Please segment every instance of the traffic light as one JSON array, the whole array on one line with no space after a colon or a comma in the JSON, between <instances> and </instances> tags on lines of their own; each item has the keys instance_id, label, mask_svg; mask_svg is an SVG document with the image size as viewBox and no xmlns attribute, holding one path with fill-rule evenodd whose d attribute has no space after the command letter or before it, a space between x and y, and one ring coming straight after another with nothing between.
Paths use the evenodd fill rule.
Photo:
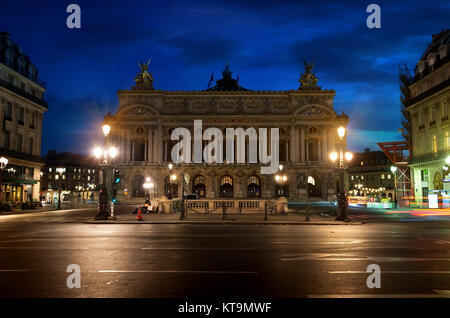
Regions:
<instances>
[{"instance_id":1,"label":"traffic light","mask_svg":"<svg viewBox=\"0 0 450 318\"><path fill-rule=\"evenodd\" d=\"M120 171L118 169L114 169L114 177L113 179L115 184L119 183L121 179L120 176Z\"/></svg>"},{"instance_id":2,"label":"traffic light","mask_svg":"<svg viewBox=\"0 0 450 318\"><path fill-rule=\"evenodd\" d=\"M117 185L120 181L121 180L120 176L120 172L118 169L114 169L113 178L112 195L112 202L115 203L116 203L116 198L117 190L116 192Z\"/></svg>"}]
</instances>

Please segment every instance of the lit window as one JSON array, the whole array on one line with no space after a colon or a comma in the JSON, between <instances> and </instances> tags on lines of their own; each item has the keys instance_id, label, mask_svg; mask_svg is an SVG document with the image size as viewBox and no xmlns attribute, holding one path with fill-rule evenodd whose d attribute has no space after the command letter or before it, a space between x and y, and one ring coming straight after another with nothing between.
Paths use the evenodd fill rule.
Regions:
<instances>
[{"instance_id":1,"label":"lit window","mask_svg":"<svg viewBox=\"0 0 450 318\"><path fill-rule=\"evenodd\" d=\"M437 140L436 135L433 135L433 150L435 154L437 151Z\"/></svg>"},{"instance_id":2,"label":"lit window","mask_svg":"<svg viewBox=\"0 0 450 318\"><path fill-rule=\"evenodd\" d=\"M352 180L354 180L354 176L352 174L351 179Z\"/></svg>"},{"instance_id":3,"label":"lit window","mask_svg":"<svg viewBox=\"0 0 450 318\"><path fill-rule=\"evenodd\" d=\"M59 179L59 175L57 173L55 176L55 180L58 180Z\"/></svg>"},{"instance_id":4,"label":"lit window","mask_svg":"<svg viewBox=\"0 0 450 318\"><path fill-rule=\"evenodd\" d=\"M361 180L364 180L364 176L361 176Z\"/></svg>"},{"instance_id":5,"label":"lit window","mask_svg":"<svg viewBox=\"0 0 450 318\"><path fill-rule=\"evenodd\" d=\"M381 177L381 179L385 179L385 174L382 174Z\"/></svg>"},{"instance_id":6,"label":"lit window","mask_svg":"<svg viewBox=\"0 0 450 318\"><path fill-rule=\"evenodd\" d=\"M391 174L386 175L388 176L388 179L391 179Z\"/></svg>"},{"instance_id":7,"label":"lit window","mask_svg":"<svg viewBox=\"0 0 450 318\"><path fill-rule=\"evenodd\" d=\"M50 168L47 170L51 173L52 172L52 168Z\"/></svg>"},{"instance_id":8,"label":"lit window","mask_svg":"<svg viewBox=\"0 0 450 318\"><path fill-rule=\"evenodd\" d=\"M364 164L364 162L362 160L360 164L361 164L362 167Z\"/></svg>"},{"instance_id":9,"label":"lit window","mask_svg":"<svg viewBox=\"0 0 450 318\"><path fill-rule=\"evenodd\" d=\"M449 132L447 131L445 132L446 148L449 149L450 147L450 139Z\"/></svg>"}]
</instances>

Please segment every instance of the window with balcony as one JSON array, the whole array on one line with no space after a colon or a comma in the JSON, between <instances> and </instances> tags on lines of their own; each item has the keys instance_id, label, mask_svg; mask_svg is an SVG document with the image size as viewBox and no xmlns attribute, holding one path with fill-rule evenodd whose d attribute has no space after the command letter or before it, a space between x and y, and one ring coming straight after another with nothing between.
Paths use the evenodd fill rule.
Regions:
<instances>
[{"instance_id":1,"label":"window with balcony","mask_svg":"<svg viewBox=\"0 0 450 318\"><path fill-rule=\"evenodd\" d=\"M436 125L437 111L436 107L432 107L430 114L430 126Z\"/></svg>"},{"instance_id":2,"label":"window with balcony","mask_svg":"<svg viewBox=\"0 0 450 318\"><path fill-rule=\"evenodd\" d=\"M429 182L428 181L428 169L425 169L421 170L421 181Z\"/></svg>"},{"instance_id":3,"label":"window with balcony","mask_svg":"<svg viewBox=\"0 0 450 318\"><path fill-rule=\"evenodd\" d=\"M4 141L4 148L8 150L10 149L10 145L11 133L9 130L5 130Z\"/></svg>"},{"instance_id":4,"label":"window with balcony","mask_svg":"<svg viewBox=\"0 0 450 318\"><path fill-rule=\"evenodd\" d=\"M21 134L17 134L16 143L16 147L17 151L22 152L23 135Z\"/></svg>"},{"instance_id":5,"label":"window with balcony","mask_svg":"<svg viewBox=\"0 0 450 318\"><path fill-rule=\"evenodd\" d=\"M145 161L145 142L143 141L134 141L134 146L133 161Z\"/></svg>"},{"instance_id":6,"label":"window with balcony","mask_svg":"<svg viewBox=\"0 0 450 318\"><path fill-rule=\"evenodd\" d=\"M19 107L18 110L18 124L23 126L24 124L24 109L23 107Z\"/></svg>"},{"instance_id":7,"label":"window with balcony","mask_svg":"<svg viewBox=\"0 0 450 318\"><path fill-rule=\"evenodd\" d=\"M12 121L12 113L13 109L12 102L8 101L6 105L5 118L7 120Z\"/></svg>"},{"instance_id":8,"label":"window with balcony","mask_svg":"<svg viewBox=\"0 0 450 318\"><path fill-rule=\"evenodd\" d=\"M29 137L28 153L29 152L31 154L33 154L34 148L34 141L33 137Z\"/></svg>"},{"instance_id":9,"label":"window with balcony","mask_svg":"<svg viewBox=\"0 0 450 318\"><path fill-rule=\"evenodd\" d=\"M36 128L35 127L36 117L36 113L33 111L30 116L31 116L30 119L30 126L28 126L32 129Z\"/></svg>"}]
</instances>

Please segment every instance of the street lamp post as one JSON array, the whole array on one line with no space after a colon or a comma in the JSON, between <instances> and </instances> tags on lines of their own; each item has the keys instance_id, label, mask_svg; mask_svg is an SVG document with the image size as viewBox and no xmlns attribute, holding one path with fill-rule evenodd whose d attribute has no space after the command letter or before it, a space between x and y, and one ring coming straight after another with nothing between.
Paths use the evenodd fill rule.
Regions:
<instances>
[{"instance_id":1,"label":"street lamp post","mask_svg":"<svg viewBox=\"0 0 450 318\"><path fill-rule=\"evenodd\" d=\"M346 167L345 166L345 162L351 161L353 154L350 152L346 152L344 148L344 138L346 134L346 128L341 126L337 130L338 135L340 140L339 145L339 153L333 151L330 155L330 159L334 162L338 161L339 180L338 203L338 214L335 220L339 220L349 222L350 220L347 214L347 197L344 188L344 179Z\"/></svg>"},{"instance_id":2,"label":"street lamp post","mask_svg":"<svg viewBox=\"0 0 450 318\"><path fill-rule=\"evenodd\" d=\"M2 173L3 171L6 167L8 163L8 159L5 157L0 157L0 202L1 202L3 198L2 195Z\"/></svg>"},{"instance_id":3,"label":"street lamp post","mask_svg":"<svg viewBox=\"0 0 450 318\"><path fill-rule=\"evenodd\" d=\"M390 169L393 175L394 179L394 206L397 210L398 206L397 187L397 178L396 174L397 168L396 166L391 166Z\"/></svg>"},{"instance_id":4,"label":"street lamp post","mask_svg":"<svg viewBox=\"0 0 450 318\"><path fill-rule=\"evenodd\" d=\"M188 177L185 173L184 162L184 158L182 158L181 163L181 167L182 171L181 173L182 191L180 213L180 220L186 220L187 218L187 214L185 210L185 181L186 183ZM175 174L171 174L169 178L170 178L170 182L174 181L177 178ZM173 167L174 166L171 162L168 166L169 170L172 171ZM171 185L171 182L169 186L170 188L170 193L171 191L172 183Z\"/></svg>"},{"instance_id":5,"label":"street lamp post","mask_svg":"<svg viewBox=\"0 0 450 318\"><path fill-rule=\"evenodd\" d=\"M287 195L285 187L285 185L288 179L287 175L281 173L283 170L283 165L279 165L278 169L278 173L275 176L275 180L281 187L281 193L279 189L280 198L282 196L286 197ZM281 211L284 211L284 204L281 209ZM276 208L276 204L275 202L275 206Z\"/></svg>"},{"instance_id":6,"label":"street lamp post","mask_svg":"<svg viewBox=\"0 0 450 318\"><path fill-rule=\"evenodd\" d=\"M98 212L95 219L99 220L103 220L108 219L111 215L109 211L109 200L107 188L107 172L109 167L112 166L112 162L118 154L118 149L112 146L108 148L108 136L111 130L111 126L107 124L102 125L102 129L105 139L105 148L98 147L93 150L93 154L99 161L100 168L102 176L101 184L100 189L98 208ZM111 177L112 183L113 181Z\"/></svg>"},{"instance_id":7,"label":"street lamp post","mask_svg":"<svg viewBox=\"0 0 450 318\"><path fill-rule=\"evenodd\" d=\"M153 188L154 186L154 185L150 177L146 177L145 182L143 185L143 186L146 191L146 201L150 201L150 194L149 190Z\"/></svg>"},{"instance_id":8,"label":"street lamp post","mask_svg":"<svg viewBox=\"0 0 450 318\"><path fill-rule=\"evenodd\" d=\"M65 170L64 168L56 168L56 172L59 174L58 191L58 210L61 210L61 203L62 181L62 176Z\"/></svg>"}]
</instances>

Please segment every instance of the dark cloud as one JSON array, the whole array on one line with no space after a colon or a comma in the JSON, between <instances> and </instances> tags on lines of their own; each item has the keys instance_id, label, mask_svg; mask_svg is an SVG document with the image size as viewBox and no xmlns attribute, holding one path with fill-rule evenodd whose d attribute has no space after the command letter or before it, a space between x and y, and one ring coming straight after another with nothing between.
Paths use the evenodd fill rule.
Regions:
<instances>
[{"instance_id":1,"label":"dark cloud","mask_svg":"<svg viewBox=\"0 0 450 318\"><path fill-rule=\"evenodd\" d=\"M204 88L212 71L219 75L226 61L230 62L234 74L240 73L241 84L251 89L270 90L281 90L297 88L299 75L303 70L303 59L314 60L320 86L336 90L335 107L338 112L344 111L350 115L350 127L353 131L349 142L352 147L363 149L367 142L374 146L376 138L399 138L394 131L400 124L398 80L397 76L398 64L405 63L412 69L431 39L431 34L449 27L450 6L446 2L413 0L409 1L391 0L376 1L382 9L382 30L370 30L365 25L367 15L365 8L371 2L351 1L247 0L151 1L145 0L123 1L77 0L82 10L82 30L68 30L65 26L67 1L34 1L16 0L3 3L0 12L0 29L10 32L11 37L38 66L41 76L48 84L47 98L50 104L49 112L45 115L43 150L50 149L81 151L87 148L88 134L95 134L96 126L107 111L114 112L117 106L116 89L131 87L137 67L137 62L152 57L151 70L155 76L155 87L172 90L195 90Z\"/></svg>"}]
</instances>

